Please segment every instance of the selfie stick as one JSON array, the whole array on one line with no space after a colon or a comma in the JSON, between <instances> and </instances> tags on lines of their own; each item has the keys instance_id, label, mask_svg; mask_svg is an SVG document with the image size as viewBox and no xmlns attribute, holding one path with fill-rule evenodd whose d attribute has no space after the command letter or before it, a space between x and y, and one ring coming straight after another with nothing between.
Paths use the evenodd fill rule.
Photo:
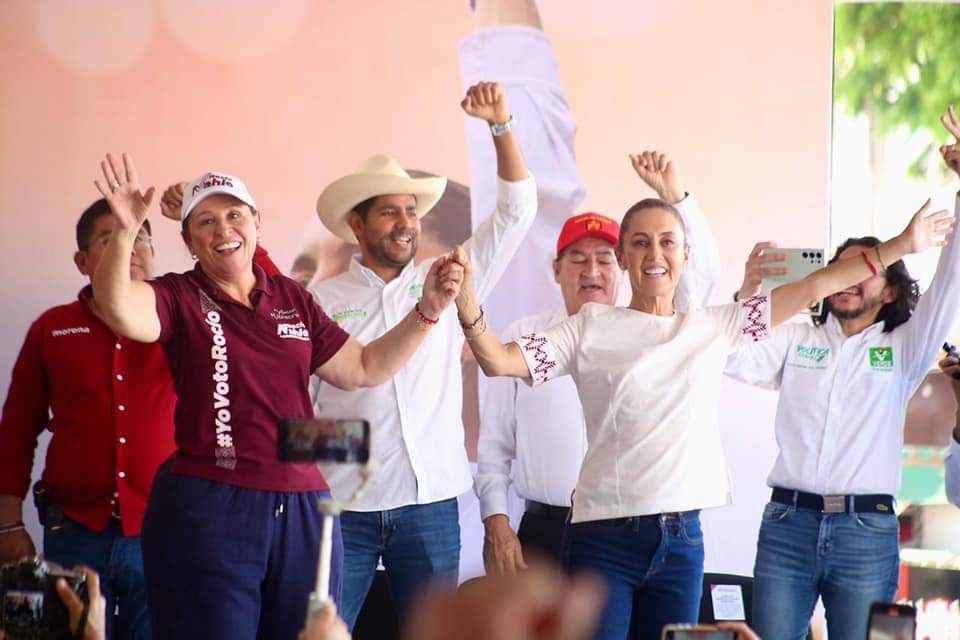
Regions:
<instances>
[{"instance_id":1,"label":"selfie stick","mask_svg":"<svg viewBox=\"0 0 960 640\"><path fill-rule=\"evenodd\" d=\"M361 482L358 488L345 504L341 504L332 498L322 499L318 502L318 509L322 515L322 529L315 590L309 595L307 614L307 625L312 615L329 603L332 553L332 538L334 518L357 501L362 495L378 468L375 460L371 458L360 470Z\"/></svg>"}]
</instances>

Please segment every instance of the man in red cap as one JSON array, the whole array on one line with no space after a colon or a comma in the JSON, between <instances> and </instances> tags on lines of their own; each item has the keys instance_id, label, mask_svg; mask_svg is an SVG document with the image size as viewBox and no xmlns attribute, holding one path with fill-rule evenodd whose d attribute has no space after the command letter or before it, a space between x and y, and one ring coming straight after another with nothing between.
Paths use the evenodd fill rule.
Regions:
<instances>
[{"instance_id":1,"label":"man in red cap","mask_svg":"<svg viewBox=\"0 0 960 640\"><path fill-rule=\"evenodd\" d=\"M475 484L485 531L483 550L484 564L488 574L511 573L526 567L523 553L535 549L561 563L561 541L579 471L587 446L583 413L572 378L566 377L532 390L515 378L489 378L481 423ZM520 319L508 327L502 338L508 340L552 326L567 316L576 314L585 303L616 304L621 273L615 254L620 229L617 221L597 213L582 213L567 219L559 234L553 272L564 301L564 307ZM691 267L682 274L677 303L681 311L707 301L718 271L718 251L715 241L694 197L684 191L669 156L653 151L630 157L634 168L646 184L681 213L691 251ZM509 521L508 489L511 483L527 504L516 534Z\"/></svg>"}]
</instances>

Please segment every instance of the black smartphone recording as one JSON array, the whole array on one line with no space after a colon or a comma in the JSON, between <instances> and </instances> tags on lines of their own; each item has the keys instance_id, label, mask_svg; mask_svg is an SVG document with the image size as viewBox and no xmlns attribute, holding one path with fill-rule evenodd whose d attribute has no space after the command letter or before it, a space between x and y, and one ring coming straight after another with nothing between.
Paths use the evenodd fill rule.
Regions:
<instances>
[{"instance_id":1,"label":"black smartphone recording","mask_svg":"<svg viewBox=\"0 0 960 640\"><path fill-rule=\"evenodd\" d=\"M867 640L915 640L916 610L911 606L892 603L878 603L871 604L868 625Z\"/></svg>"},{"instance_id":2,"label":"black smartphone recording","mask_svg":"<svg viewBox=\"0 0 960 640\"><path fill-rule=\"evenodd\" d=\"M278 458L283 461L296 462L367 463L370 452L370 426L368 421L361 419L291 418L280 421L278 428Z\"/></svg>"}]
</instances>

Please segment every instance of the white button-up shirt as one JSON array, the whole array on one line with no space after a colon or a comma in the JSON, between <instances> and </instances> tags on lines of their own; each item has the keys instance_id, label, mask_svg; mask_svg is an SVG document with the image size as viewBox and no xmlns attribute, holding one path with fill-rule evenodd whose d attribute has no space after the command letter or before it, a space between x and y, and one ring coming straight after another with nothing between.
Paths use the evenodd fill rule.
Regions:
<instances>
[{"instance_id":1,"label":"white button-up shirt","mask_svg":"<svg viewBox=\"0 0 960 640\"><path fill-rule=\"evenodd\" d=\"M565 376L533 390L516 378L489 378L481 422L474 487L480 502L481 519L497 513L508 514L508 491L511 481L519 497L556 506L569 506L587 446L584 416L573 377ZM682 273L677 294L678 310L703 306L711 292L718 272L719 252L716 240L695 198L689 195L676 206L683 220L691 253L690 266ZM565 307L521 319L510 325L501 338L506 342L534 332L541 332L568 318Z\"/></svg>"},{"instance_id":2,"label":"white button-up shirt","mask_svg":"<svg viewBox=\"0 0 960 640\"><path fill-rule=\"evenodd\" d=\"M461 353L464 341L454 305L449 305L417 351L391 380L376 387L346 392L327 384L313 383L314 411L319 417L362 417L371 423L371 454L381 468L359 500L349 508L359 511L385 510L413 504L425 504L454 497L470 489L471 475L464 445L464 431L461 417L462 403ZM395 279L385 282L354 258L347 272L313 286L314 295L329 316L362 343L368 343L386 332L410 312L419 298L431 261L407 265ZM514 183L499 180L497 206L494 212L463 246L470 259L478 300L484 300L519 247L537 212L536 184L532 177ZM360 483L359 470L351 465L326 465L323 471L337 499L347 499Z\"/></svg>"},{"instance_id":3,"label":"white button-up shirt","mask_svg":"<svg viewBox=\"0 0 960 640\"><path fill-rule=\"evenodd\" d=\"M950 502L960 508L960 444L951 436L948 452L945 461L945 488L947 497Z\"/></svg>"},{"instance_id":4,"label":"white button-up shirt","mask_svg":"<svg viewBox=\"0 0 960 640\"><path fill-rule=\"evenodd\" d=\"M900 486L904 422L907 403L926 374L960 310L960 245L955 235L941 253L934 279L909 320L889 333L884 333L881 321L847 338L832 313L822 328L806 323L792 323L779 327L767 341L744 348L731 356L725 373L743 382L780 390L774 428L780 452L768 480L768 485L824 495L873 494L896 494Z\"/></svg>"}]
</instances>

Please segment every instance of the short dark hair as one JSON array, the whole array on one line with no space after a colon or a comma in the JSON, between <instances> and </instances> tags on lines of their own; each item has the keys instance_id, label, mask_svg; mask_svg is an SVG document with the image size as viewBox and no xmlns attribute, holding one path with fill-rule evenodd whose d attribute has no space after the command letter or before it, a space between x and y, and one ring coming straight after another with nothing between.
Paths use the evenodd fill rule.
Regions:
<instances>
[{"instance_id":1,"label":"short dark hair","mask_svg":"<svg viewBox=\"0 0 960 640\"><path fill-rule=\"evenodd\" d=\"M89 249L90 244L97 220L112 213L109 205L103 197L93 202L81 215L76 225L76 239L78 250L85 251ZM149 220L145 220L142 227L146 230L148 234L152 235L152 232Z\"/></svg>"},{"instance_id":2,"label":"short dark hair","mask_svg":"<svg viewBox=\"0 0 960 640\"><path fill-rule=\"evenodd\" d=\"M877 316L877 321L884 321L883 332L888 333L909 320L920 296L918 281L910 275L905 264L901 259L886 267L884 274L886 284L894 289L896 297L892 302L887 303L882 306ZM882 242L877 238L872 236L848 238L837 250L828 264L832 264L839 259L840 254L850 247L857 246L868 248L876 247ZM826 322L831 309L828 298L823 301L821 314L812 317L813 325L820 326Z\"/></svg>"},{"instance_id":3,"label":"short dark hair","mask_svg":"<svg viewBox=\"0 0 960 640\"><path fill-rule=\"evenodd\" d=\"M353 206L351 210L357 213L364 222L366 222L367 216L374 203L379 196L373 196Z\"/></svg>"},{"instance_id":4,"label":"short dark hair","mask_svg":"<svg viewBox=\"0 0 960 640\"><path fill-rule=\"evenodd\" d=\"M674 216L684 231L684 240L686 243L686 229L679 211L671 204L659 198L646 198L636 203L629 208L624 215L620 224L618 244L622 250L627 230L633 216L639 212L651 209L662 209L667 211Z\"/></svg>"}]
</instances>

